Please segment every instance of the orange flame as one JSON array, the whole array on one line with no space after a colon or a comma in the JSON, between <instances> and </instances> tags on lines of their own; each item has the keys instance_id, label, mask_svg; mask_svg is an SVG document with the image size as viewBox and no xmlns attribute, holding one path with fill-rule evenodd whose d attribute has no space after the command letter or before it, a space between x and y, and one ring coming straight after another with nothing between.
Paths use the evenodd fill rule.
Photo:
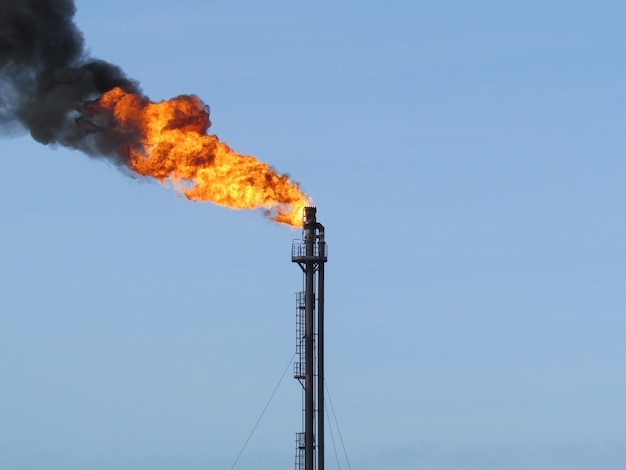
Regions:
<instances>
[{"instance_id":1,"label":"orange flame","mask_svg":"<svg viewBox=\"0 0 626 470\"><path fill-rule=\"evenodd\" d=\"M87 113L107 116L112 121L113 133L132 143L122 145L117 152L127 160L127 165L138 174L152 177L165 184L170 180L176 189L192 201L206 201L236 209L248 209L265 208L267 216L275 221L297 227L302 227L303 208L310 203L310 199L285 175L277 174L268 164L258 161L255 157L234 152L226 143L220 142L217 136L206 134L210 124L208 110L196 96L181 96L157 103L151 102L144 97L114 88L87 106Z\"/></svg>"}]
</instances>

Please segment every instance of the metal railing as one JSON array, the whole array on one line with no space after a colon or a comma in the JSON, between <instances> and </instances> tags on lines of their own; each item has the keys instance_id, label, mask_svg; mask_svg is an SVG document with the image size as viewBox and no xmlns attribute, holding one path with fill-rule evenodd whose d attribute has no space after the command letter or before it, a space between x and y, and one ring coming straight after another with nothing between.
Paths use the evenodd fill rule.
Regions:
<instances>
[{"instance_id":1,"label":"metal railing","mask_svg":"<svg viewBox=\"0 0 626 470\"><path fill-rule=\"evenodd\" d=\"M324 253L320 254L319 243L314 243L312 247L313 249L313 254L307 254L307 245L304 241L298 240L293 240L292 245L292 259L308 258L321 259L322 257L325 262L327 260L328 252L328 248L326 243L323 244L323 252Z\"/></svg>"}]
</instances>

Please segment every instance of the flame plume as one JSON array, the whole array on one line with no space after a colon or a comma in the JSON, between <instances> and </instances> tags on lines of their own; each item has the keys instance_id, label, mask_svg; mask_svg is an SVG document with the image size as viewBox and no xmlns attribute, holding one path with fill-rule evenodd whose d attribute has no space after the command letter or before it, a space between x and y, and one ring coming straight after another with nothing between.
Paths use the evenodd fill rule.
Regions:
<instances>
[{"instance_id":1,"label":"flame plume","mask_svg":"<svg viewBox=\"0 0 626 470\"><path fill-rule=\"evenodd\" d=\"M210 124L208 108L196 96L182 96L158 103L151 102L142 93L138 83L128 78L118 66L90 56L85 49L83 37L73 20L76 9L73 0L0 0L0 135L5 129L24 128L37 141L46 145L60 144L128 167L140 175L152 177L165 184L171 182L177 190L190 200L207 201L237 209L264 208L268 216L275 221L297 227L302 226L302 210L310 201L297 185L253 157L236 153L216 137L207 133Z\"/></svg>"},{"instance_id":2,"label":"flame plume","mask_svg":"<svg viewBox=\"0 0 626 470\"><path fill-rule=\"evenodd\" d=\"M206 201L236 209L249 209L264 208L268 216L275 221L297 227L302 226L302 208L311 202L295 183L290 182L287 176L278 174L268 165L251 156L238 154L216 136L206 134L210 123L208 109L196 96L181 96L165 101L155 103L137 94L126 92L117 86L87 105L83 113L91 124L97 128L101 122L107 131L125 137L116 151L126 162L127 166L140 175L153 177L162 183L172 182L175 188L191 201Z\"/></svg>"}]
</instances>

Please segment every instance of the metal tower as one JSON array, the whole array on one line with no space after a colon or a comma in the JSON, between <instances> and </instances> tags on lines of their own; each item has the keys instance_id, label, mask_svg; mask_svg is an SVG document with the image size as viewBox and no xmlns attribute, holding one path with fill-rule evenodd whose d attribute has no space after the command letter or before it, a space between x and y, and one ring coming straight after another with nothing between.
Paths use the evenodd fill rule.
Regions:
<instances>
[{"instance_id":1,"label":"metal tower","mask_svg":"<svg viewBox=\"0 0 626 470\"><path fill-rule=\"evenodd\" d=\"M292 262L298 263L304 274L304 291L296 294L296 303L297 317L296 326L298 359L294 364L294 377L303 385L303 432L296 434L296 470L324 470L324 299L324 264L327 260L327 249L324 239L324 227L316 221L316 207L304 207L303 240L294 240L292 247ZM317 316L315 311L316 303L315 281L317 277ZM316 417L317 419L317 436L314 432Z\"/></svg>"}]
</instances>

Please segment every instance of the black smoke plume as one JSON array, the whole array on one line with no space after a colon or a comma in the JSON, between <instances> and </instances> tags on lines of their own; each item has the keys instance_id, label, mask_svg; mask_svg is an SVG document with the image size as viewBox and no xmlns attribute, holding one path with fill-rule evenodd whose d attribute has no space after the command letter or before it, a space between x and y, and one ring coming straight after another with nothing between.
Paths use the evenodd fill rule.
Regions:
<instances>
[{"instance_id":1,"label":"black smoke plume","mask_svg":"<svg viewBox=\"0 0 626 470\"><path fill-rule=\"evenodd\" d=\"M116 86L128 92L141 93L137 82L126 77L118 66L87 56L83 37L73 20L76 9L72 0L0 0L0 126L7 132L18 127L25 128L35 140L44 144L58 144L78 149L92 155L105 155L115 160L121 158L114 153L117 144L114 134L108 133L90 123L89 117L82 113L83 103L95 99Z\"/></svg>"}]
</instances>

